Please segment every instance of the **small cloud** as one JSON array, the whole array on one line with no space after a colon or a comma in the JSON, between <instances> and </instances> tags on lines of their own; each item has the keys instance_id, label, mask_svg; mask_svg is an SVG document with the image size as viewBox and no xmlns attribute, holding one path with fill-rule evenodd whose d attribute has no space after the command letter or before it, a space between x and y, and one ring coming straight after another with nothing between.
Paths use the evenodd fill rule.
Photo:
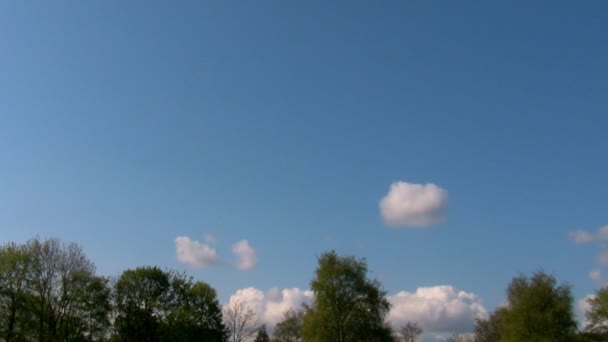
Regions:
<instances>
[{"instance_id":1,"label":"small cloud","mask_svg":"<svg viewBox=\"0 0 608 342\"><path fill-rule=\"evenodd\" d=\"M570 238L577 244L584 244L589 243L594 241L594 236L591 234L585 231L581 230L577 230L569 233Z\"/></svg>"},{"instance_id":2,"label":"small cloud","mask_svg":"<svg viewBox=\"0 0 608 342\"><path fill-rule=\"evenodd\" d=\"M598 228L596 236L596 239L600 241L608 241L608 225L606 225L599 228Z\"/></svg>"},{"instance_id":3,"label":"small cloud","mask_svg":"<svg viewBox=\"0 0 608 342\"><path fill-rule=\"evenodd\" d=\"M238 257L238 261L235 267L241 270L247 270L251 269L255 267L257 263L257 258L255 250L250 246L247 240L243 240L238 242L234 245L232 249L234 255Z\"/></svg>"},{"instance_id":4,"label":"small cloud","mask_svg":"<svg viewBox=\"0 0 608 342\"><path fill-rule=\"evenodd\" d=\"M210 234L207 234L205 237L205 241L210 244L216 243L216 240L214 236Z\"/></svg>"},{"instance_id":5,"label":"small cloud","mask_svg":"<svg viewBox=\"0 0 608 342\"><path fill-rule=\"evenodd\" d=\"M580 320L583 324L583 327L587 325L589 323L586 319L585 315L591 308L591 306L588 301L591 299L595 298L595 294L590 294L579 300L577 304L577 314Z\"/></svg>"},{"instance_id":6,"label":"small cloud","mask_svg":"<svg viewBox=\"0 0 608 342\"><path fill-rule=\"evenodd\" d=\"M599 253L597 259L598 264L604 266L608 265L608 251L603 251Z\"/></svg>"},{"instance_id":7,"label":"small cloud","mask_svg":"<svg viewBox=\"0 0 608 342\"><path fill-rule=\"evenodd\" d=\"M599 228L598 228L596 233L594 234L588 232L583 230L577 230L569 232L569 237L577 244L585 244L589 243L596 242L602 247L605 247L605 242L608 242L608 225L605 225Z\"/></svg>"},{"instance_id":8,"label":"small cloud","mask_svg":"<svg viewBox=\"0 0 608 342\"><path fill-rule=\"evenodd\" d=\"M602 278L601 273L602 272L598 269L597 269L589 272L589 278L596 282L600 282Z\"/></svg>"},{"instance_id":9,"label":"small cloud","mask_svg":"<svg viewBox=\"0 0 608 342\"><path fill-rule=\"evenodd\" d=\"M205 244L201 244L200 242L192 240L186 236L179 236L175 239L176 253L178 261L196 268L204 268L212 266L218 263L218 258L216 250Z\"/></svg>"},{"instance_id":10,"label":"small cloud","mask_svg":"<svg viewBox=\"0 0 608 342\"><path fill-rule=\"evenodd\" d=\"M399 181L392 183L388 192L380 201L379 206L381 215L384 222L388 225L394 227L404 227L408 226L417 227L424 227L444 221L443 212L447 206L448 200L448 192L434 184L430 183L426 184L418 184Z\"/></svg>"}]
</instances>

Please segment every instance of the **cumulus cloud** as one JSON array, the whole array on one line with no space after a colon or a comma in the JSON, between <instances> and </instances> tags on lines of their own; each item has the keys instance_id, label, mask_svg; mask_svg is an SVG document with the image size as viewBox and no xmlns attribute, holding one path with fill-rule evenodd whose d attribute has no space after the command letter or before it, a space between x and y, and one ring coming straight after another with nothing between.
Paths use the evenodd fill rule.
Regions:
<instances>
[{"instance_id":1,"label":"cumulus cloud","mask_svg":"<svg viewBox=\"0 0 608 342\"><path fill-rule=\"evenodd\" d=\"M596 282L601 282L602 278L601 271L598 269L597 269L589 272L589 278Z\"/></svg>"},{"instance_id":2,"label":"cumulus cloud","mask_svg":"<svg viewBox=\"0 0 608 342\"><path fill-rule=\"evenodd\" d=\"M482 303L481 299L474 294L458 290L451 286L436 286L432 287L420 287L414 293L402 291L388 298L392 305L388 318L394 327L398 327L409 321L417 321L427 334L438 334L458 332L468 332L473 330L474 318L479 317L487 317L488 313Z\"/></svg>"},{"instance_id":3,"label":"cumulus cloud","mask_svg":"<svg viewBox=\"0 0 608 342\"><path fill-rule=\"evenodd\" d=\"M579 300L577 304L577 314L579 318L582 323L583 327L587 325L589 323L588 322L585 317L585 313L587 313L591 308L591 306L588 301L590 299L595 298L595 294L590 294Z\"/></svg>"},{"instance_id":4,"label":"cumulus cloud","mask_svg":"<svg viewBox=\"0 0 608 342\"><path fill-rule=\"evenodd\" d=\"M239 301L244 303L250 307L256 314L260 321L265 324L270 328L274 327L282 318L284 312L290 309L299 309L303 303L310 304L314 295L312 291L301 290L297 288L288 288L280 290L277 288L272 288L265 292L255 288L251 288L240 289L230 297L229 305Z\"/></svg>"},{"instance_id":5,"label":"cumulus cloud","mask_svg":"<svg viewBox=\"0 0 608 342\"><path fill-rule=\"evenodd\" d=\"M205 244L201 244L200 242L192 240L186 236L179 236L175 239L176 253L178 261L196 268L203 268L215 265L219 259L216 250Z\"/></svg>"},{"instance_id":6,"label":"cumulus cloud","mask_svg":"<svg viewBox=\"0 0 608 342\"><path fill-rule=\"evenodd\" d=\"M606 242L608 242L608 225L605 225L599 228L598 228L595 234L582 230L577 230L569 232L569 237L577 244L585 244L589 243L596 242L602 245Z\"/></svg>"},{"instance_id":7,"label":"cumulus cloud","mask_svg":"<svg viewBox=\"0 0 608 342\"><path fill-rule=\"evenodd\" d=\"M582 244L589 243L593 241L594 241L594 236L588 232L581 230L577 230L569 233L570 238L577 244Z\"/></svg>"},{"instance_id":8,"label":"cumulus cloud","mask_svg":"<svg viewBox=\"0 0 608 342\"><path fill-rule=\"evenodd\" d=\"M408 321L416 321L424 330L421 341L441 341L453 333L465 333L473 330L474 318L479 317L487 317L488 313L479 298L474 294L458 290L451 286L420 287L413 293L402 291L388 298L392 305L387 319L396 330ZM237 290L230 298L227 306L239 302L244 303L256 313L256 317L271 330L282 318L284 312L290 309L299 309L303 303L311 304L314 296L313 291L296 288L287 288L283 289L273 288L266 291L251 287Z\"/></svg>"},{"instance_id":9,"label":"cumulus cloud","mask_svg":"<svg viewBox=\"0 0 608 342\"><path fill-rule=\"evenodd\" d=\"M238 258L238 263L237 261L236 267L241 270L247 270L251 269L255 267L257 263L257 258L255 250L250 246L248 240L242 240L233 245L232 251L234 255Z\"/></svg>"},{"instance_id":10,"label":"cumulus cloud","mask_svg":"<svg viewBox=\"0 0 608 342\"><path fill-rule=\"evenodd\" d=\"M597 261L599 265L606 266L608 265L608 251L603 251L598 254Z\"/></svg>"},{"instance_id":11,"label":"cumulus cloud","mask_svg":"<svg viewBox=\"0 0 608 342\"><path fill-rule=\"evenodd\" d=\"M379 207L382 218L387 225L394 227L403 227L407 226L422 227L442 222L443 220L443 212L447 206L448 199L448 195L447 191L432 183L424 184L418 184L399 181L392 184L387 194L380 200Z\"/></svg>"}]
</instances>

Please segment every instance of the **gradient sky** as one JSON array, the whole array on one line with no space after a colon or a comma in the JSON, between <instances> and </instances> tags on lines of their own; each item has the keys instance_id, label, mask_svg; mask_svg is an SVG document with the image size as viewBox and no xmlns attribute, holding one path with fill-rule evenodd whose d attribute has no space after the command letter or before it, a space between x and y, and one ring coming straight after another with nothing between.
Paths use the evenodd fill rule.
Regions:
<instances>
[{"instance_id":1,"label":"gradient sky","mask_svg":"<svg viewBox=\"0 0 608 342\"><path fill-rule=\"evenodd\" d=\"M489 311L504 301L506 285L518 272L530 273L541 268L572 285L577 300L593 292L598 283L589 278L589 271L603 269L598 246L574 244L568 233L578 229L591 232L608 223L608 82L608 3L604 1L566 2L555 1L463 2L433 1L334 2L322 1L180 1L7 1L0 3L0 242L25 240L37 236L80 242L102 275L117 275L129 266L152 265L182 269L217 288L224 303L238 288L308 288L319 254L330 249L367 258L372 277L380 279L389 294L444 284L478 295ZM389 227L382 221L378 204L396 181L436 185L449 193L443 222L423 227ZM186 236L203 244L208 233L217 241L209 244L221 261L212 267L198 269L177 262L175 237ZM244 238L256 252L258 263L251 271L233 268L232 245Z\"/></svg>"}]
</instances>

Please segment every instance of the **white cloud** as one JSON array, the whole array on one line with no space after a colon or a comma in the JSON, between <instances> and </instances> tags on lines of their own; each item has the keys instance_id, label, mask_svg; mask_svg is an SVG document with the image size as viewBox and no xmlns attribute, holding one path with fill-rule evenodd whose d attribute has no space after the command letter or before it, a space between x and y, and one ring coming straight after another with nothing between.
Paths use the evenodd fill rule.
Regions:
<instances>
[{"instance_id":1,"label":"white cloud","mask_svg":"<svg viewBox=\"0 0 608 342\"><path fill-rule=\"evenodd\" d=\"M207 234L205 237L205 241L210 244L216 243L216 240L214 236L210 234Z\"/></svg>"},{"instance_id":2,"label":"white cloud","mask_svg":"<svg viewBox=\"0 0 608 342\"><path fill-rule=\"evenodd\" d=\"M242 240L233 245L232 251L234 255L237 256L238 260L236 267L241 270L247 270L251 269L255 267L257 263L257 258L255 250L250 246L247 240Z\"/></svg>"},{"instance_id":3,"label":"white cloud","mask_svg":"<svg viewBox=\"0 0 608 342\"><path fill-rule=\"evenodd\" d=\"M597 259L598 264L605 266L608 265L608 251L603 251L599 253Z\"/></svg>"},{"instance_id":4,"label":"white cloud","mask_svg":"<svg viewBox=\"0 0 608 342\"><path fill-rule=\"evenodd\" d=\"M577 230L569 233L570 238L577 244L583 244L592 242L594 240L594 236L591 234L585 231L581 230Z\"/></svg>"},{"instance_id":5,"label":"white cloud","mask_svg":"<svg viewBox=\"0 0 608 342\"><path fill-rule=\"evenodd\" d=\"M440 341L453 333L461 333L473 331L474 317L487 317L488 313L481 301L475 294L457 290L451 286L420 287L413 293L402 291L388 298L392 306L387 318L393 327L397 329L408 321L416 321L424 330L421 341ZM282 318L284 312L290 309L299 309L303 303L311 304L314 296L313 291L294 288L281 289L274 288L264 291L251 287L237 290L230 298L228 305L240 301L245 303L256 313L256 317L271 330Z\"/></svg>"},{"instance_id":6,"label":"white cloud","mask_svg":"<svg viewBox=\"0 0 608 342\"><path fill-rule=\"evenodd\" d=\"M585 313L589 311L591 309L591 305L588 303L588 299L595 298L595 294L590 294L579 300L577 304L577 314L579 318L582 323L582 327L587 326L588 322L585 317Z\"/></svg>"},{"instance_id":7,"label":"white cloud","mask_svg":"<svg viewBox=\"0 0 608 342\"><path fill-rule=\"evenodd\" d=\"M596 282L601 282L602 277L601 275L601 271L598 269L597 269L589 272L589 278Z\"/></svg>"},{"instance_id":8,"label":"white cloud","mask_svg":"<svg viewBox=\"0 0 608 342\"><path fill-rule=\"evenodd\" d=\"M411 226L418 227L422 227L442 222L443 220L443 212L447 206L448 199L448 195L447 191L432 183L424 184L417 184L399 181L392 183L388 192L380 201L379 206L381 215L385 223L390 226L397 227Z\"/></svg>"},{"instance_id":9,"label":"white cloud","mask_svg":"<svg viewBox=\"0 0 608 342\"><path fill-rule=\"evenodd\" d=\"M432 287L420 287L413 293L402 291L388 298L392 305L389 315L389 320L395 329L409 321L416 321L427 334L438 334L460 332L468 332L473 330L474 321L475 317L487 317L488 313L482 303L481 299L474 294L458 290L451 286L436 286Z\"/></svg>"},{"instance_id":10,"label":"white cloud","mask_svg":"<svg viewBox=\"0 0 608 342\"><path fill-rule=\"evenodd\" d=\"M577 230L569 232L569 237L577 244L584 244L588 243L595 242L599 243L604 248L604 242L608 242L608 225L603 226L598 228L596 233L594 234L588 232L583 230Z\"/></svg>"},{"instance_id":11,"label":"white cloud","mask_svg":"<svg viewBox=\"0 0 608 342\"><path fill-rule=\"evenodd\" d=\"M178 236L175 240L176 252L177 258L179 262L198 268L203 268L215 265L219 261L216 250L205 244L201 244L200 242L192 240L186 236Z\"/></svg>"},{"instance_id":12,"label":"white cloud","mask_svg":"<svg viewBox=\"0 0 608 342\"><path fill-rule=\"evenodd\" d=\"M313 295L312 291L307 291L296 288L289 288L281 290L277 288L272 288L265 292L255 288L249 288L241 289L231 296L229 305L239 300L246 304L256 313L256 317L260 319L262 323L266 324L270 330L282 319L284 312L290 309L299 309L303 303L311 303Z\"/></svg>"}]
</instances>

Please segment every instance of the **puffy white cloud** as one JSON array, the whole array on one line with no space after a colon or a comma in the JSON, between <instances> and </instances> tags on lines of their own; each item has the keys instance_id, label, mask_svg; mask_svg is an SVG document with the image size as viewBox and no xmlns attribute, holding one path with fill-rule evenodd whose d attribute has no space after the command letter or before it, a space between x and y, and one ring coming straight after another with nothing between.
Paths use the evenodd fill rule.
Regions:
<instances>
[{"instance_id":1,"label":"puffy white cloud","mask_svg":"<svg viewBox=\"0 0 608 342\"><path fill-rule=\"evenodd\" d=\"M448 195L447 191L432 183L424 184L415 184L402 181L392 183L388 192L380 201L379 206L381 215L385 223L390 226L397 227L411 226L416 227L422 227L442 222L443 220L443 212L447 206L448 200Z\"/></svg>"},{"instance_id":2,"label":"puffy white cloud","mask_svg":"<svg viewBox=\"0 0 608 342\"><path fill-rule=\"evenodd\" d=\"M597 269L589 272L589 278L596 282L601 282L602 278L601 271L598 269Z\"/></svg>"},{"instance_id":3,"label":"puffy white cloud","mask_svg":"<svg viewBox=\"0 0 608 342\"><path fill-rule=\"evenodd\" d=\"M388 298L392 307L387 317L392 326L397 329L408 321L416 321L424 330L421 341L440 341L455 332L461 333L473 331L474 317L487 317L488 313L481 301L476 295L463 291L459 291L451 286L420 287L413 293L402 291ZM265 292L259 289L251 287L237 290L230 298L229 302L226 306L240 301L244 303L255 312L258 318L271 329L282 319L284 311L301 308L302 303L311 304L313 299L313 291L294 288L288 288L284 289L272 288Z\"/></svg>"},{"instance_id":4,"label":"puffy white cloud","mask_svg":"<svg viewBox=\"0 0 608 342\"><path fill-rule=\"evenodd\" d=\"M247 270L251 269L255 267L257 263L257 258L255 250L250 246L248 240L242 240L233 245L232 251L234 255L238 258L238 263L237 261L236 267L241 270Z\"/></svg>"},{"instance_id":5,"label":"puffy white cloud","mask_svg":"<svg viewBox=\"0 0 608 342\"><path fill-rule=\"evenodd\" d=\"M597 259L598 264L605 266L608 265L608 251L603 251L599 253Z\"/></svg>"},{"instance_id":6,"label":"puffy white cloud","mask_svg":"<svg viewBox=\"0 0 608 342\"><path fill-rule=\"evenodd\" d=\"M585 231L581 230L577 230L569 233L570 238L577 244L582 244L589 243L593 241L594 241L594 236L591 234Z\"/></svg>"},{"instance_id":7,"label":"puffy white cloud","mask_svg":"<svg viewBox=\"0 0 608 342\"><path fill-rule=\"evenodd\" d=\"M389 315L389 320L394 327L398 327L409 321L417 321L427 334L437 334L459 332L468 332L473 330L474 321L475 317L487 317L488 313L482 303L481 299L474 294L458 290L451 286L436 286L432 287L420 287L413 293L402 291L388 298L392 305Z\"/></svg>"},{"instance_id":8,"label":"puffy white cloud","mask_svg":"<svg viewBox=\"0 0 608 342\"><path fill-rule=\"evenodd\" d=\"M569 232L569 237L577 244L584 244L594 242L598 243L604 247L604 243L608 241L608 225L605 225L599 228L598 228L595 234L582 230L577 230Z\"/></svg>"},{"instance_id":9,"label":"puffy white cloud","mask_svg":"<svg viewBox=\"0 0 608 342\"><path fill-rule=\"evenodd\" d=\"M203 268L215 265L219 259L216 250L205 244L201 244L200 242L192 240L186 236L178 236L175 240L176 252L177 258L179 262L198 268Z\"/></svg>"},{"instance_id":10,"label":"puffy white cloud","mask_svg":"<svg viewBox=\"0 0 608 342\"><path fill-rule=\"evenodd\" d=\"M579 300L577 304L577 314L579 318L582 323L583 327L587 325L588 322L585 317L585 313L589 311L591 309L591 305L588 303L588 299L595 298L595 294L590 294Z\"/></svg>"},{"instance_id":11,"label":"puffy white cloud","mask_svg":"<svg viewBox=\"0 0 608 342\"><path fill-rule=\"evenodd\" d=\"M290 309L299 309L303 303L311 303L313 295L312 291L301 290L297 288L288 288L280 290L277 288L272 288L265 292L255 288L251 288L240 289L230 297L229 305L239 301L243 302L253 310L262 323L266 324L270 330L282 319L284 312Z\"/></svg>"}]
</instances>

